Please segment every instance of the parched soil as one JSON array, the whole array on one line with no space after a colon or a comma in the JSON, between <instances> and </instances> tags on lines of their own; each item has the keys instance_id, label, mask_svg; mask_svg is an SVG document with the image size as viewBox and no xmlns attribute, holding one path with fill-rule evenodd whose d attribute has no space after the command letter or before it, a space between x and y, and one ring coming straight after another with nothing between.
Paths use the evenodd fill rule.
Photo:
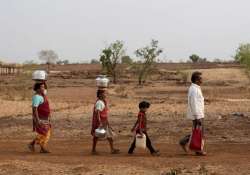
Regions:
<instances>
[{"instance_id":1,"label":"parched soil","mask_svg":"<svg viewBox=\"0 0 250 175\"><path fill-rule=\"evenodd\" d=\"M128 114L114 114L110 116L112 125L117 135L115 139L115 145L121 150L121 154L117 155L111 155L107 141L100 141L98 145L98 150L100 155L94 156L90 154L92 139L90 136L90 116L87 115L75 114L70 115L65 113L55 112L53 122L53 133L48 146L53 153L46 155L41 155L37 146L36 153L32 153L27 149L27 145L35 135L31 131L31 125L30 116L19 116L11 118L8 117L0 119L1 136L0 139L0 174L89 174L93 175L98 174L119 174L123 175L132 174L148 174L152 175L165 174L172 172L177 172L177 174L250 174L250 131L249 127L250 123L250 118L247 116L236 116L230 115L219 118L209 116L206 122L206 150L209 154L205 157L197 157L192 154L186 155L178 145L178 140L190 132L191 123L180 115L172 116L160 116L158 113L156 117L149 116L149 131L153 144L161 153L160 157L152 157L147 150L136 150L134 155L130 156L126 153L133 138L129 131L135 120L134 116L128 116Z\"/></svg>"},{"instance_id":2,"label":"parched soil","mask_svg":"<svg viewBox=\"0 0 250 175\"><path fill-rule=\"evenodd\" d=\"M27 79L20 81L14 78L6 79L1 79L0 104L0 175L27 175L56 174L111 175L170 175L174 174L221 175L250 175L250 95L249 80L242 70L234 67L227 69L223 68L199 69L203 72L204 80L203 90L205 98L206 118L205 117L206 149L208 155L204 157L197 157L191 153L186 155L178 144L180 138L191 132L191 121L186 119L187 95L188 84L180 84L179 82L150 80L144 87L136 86L136 78L129 82L110 86L108 94L110 105L110 121L116 133L115 144L122 152L118 155L111 155L107 141L99 141L98 148L100 155L94 157L90 154L92 139L90 135L91 118L93 105L95 101L96 89L94 80L77 78L53 77L48 81L49 87L48 95L53 109L52 121L53 129L52 136L48 146L53 153L45 155L39 153L38 146L35 154L28 151L27 145L35 136L32 130L30 98L32 94L32 83ZM130 131L135 121L138 110L138 102L142 100L147 100L151 102L151 106L148 112L148 132L155 148L160 149L161 157L152 157L147 150L136 150L134 155L130 156L126 153L133 138ZM29 87L24 92L22 88L24 84Z\"/></svg>"},{"instance_id":3,"label":"parched soil","mask_svg":"<svg viewBox=\"0 0 250 175\"><path fill-rule=\"evenodd\" d=\"M0 143L1 150L0 151L1 156L0 169L0 174L16 174L20 175L33 174L73 174L89 174L93 175L100 174L116 175L139 174L157 175L162 174L166 175L171 172L175 172L179 174L243 174L247 175L250 171L249 153L250 149L250 144L235 144L231 143L217 144L209 144L207 145L209 153L206 157L198 157L191 155L183 155L180 148L175 145L164 143L158 143L157 145L161 152L161 157L152 157L148 152L140 151L131 156L126 155L127 143L118 142L117 145L123 152L118 155L113 155L109 154L108 147L104 146L104 143L100 143L99 147L100 155L96 156L92 156L89 152L90 146L86 140L57 140L53 139L50 144L50 146L52 153L48 155L42 155L38 153L31 153L27 151L26 146L27 141L15 140Z\"/></svg>"}]
</instances>

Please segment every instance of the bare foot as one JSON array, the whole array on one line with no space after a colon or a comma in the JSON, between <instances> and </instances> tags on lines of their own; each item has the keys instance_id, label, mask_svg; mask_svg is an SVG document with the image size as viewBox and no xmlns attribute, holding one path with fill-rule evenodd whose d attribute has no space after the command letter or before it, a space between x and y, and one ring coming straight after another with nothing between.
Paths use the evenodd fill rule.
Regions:
<instances>
[{"instance_id":1,"label":"bare foot","mask_svg":"<svg viewBox=\"0 0 250 175\"><path fill-rule=\"evenodd\" d=\"M180 143L180 145L186 154L187 152L188 154L188 151L186 145L181 145Z\"/></svg>"},{"instance_id":2,"label":"bare foot","mask_svg":"<svg viewBox=\"0 0 250 175\"><path fill-rule=\"evenodd\" d=\"M29 144L28 147L28 148L31 152L35 152L35 146L33 144Z\"/></svg>"},{"instance_id":3,"label":"bare foot","mask_svg":"<svg viewBox=\"0 0 250 175\"><path fill-rule=\"evenodd\" d=\"M43 148L40 150L40 153L46 153L44 154L48 153L52 153L48 150Z\"/></svg>"}]
</instances>

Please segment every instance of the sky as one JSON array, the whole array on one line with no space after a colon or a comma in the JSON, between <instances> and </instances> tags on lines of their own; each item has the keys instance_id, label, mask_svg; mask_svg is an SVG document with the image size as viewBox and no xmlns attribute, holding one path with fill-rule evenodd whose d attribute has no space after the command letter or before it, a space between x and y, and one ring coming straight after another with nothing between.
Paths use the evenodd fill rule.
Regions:
<instances>
[{"instance_id":1,"label":"sky","mask_svg":"<svg viewBox=\"0 0 250 175\"><path fill-rule=\"evenodd\" d=\"M7 62L17 62L21 63L28 60L38 60L38 51L46 49L52 49L58 54L60 59L67 59L72 62L86 62L92 59L98 59L102 49L115 40L120 40L124 41L127 55L135 58L134 51L149 44L151 39L155 39L159 40L159 45L164 51L160 58L165 61L174 61L187 60L191 54L197 54L202 57L210 59L218 58L223 59L231 59L240 43L245 43L250 42L250 14L249 10L250 4L250 0L0 0L0 60Z\"/></svg>"}]
</instances>

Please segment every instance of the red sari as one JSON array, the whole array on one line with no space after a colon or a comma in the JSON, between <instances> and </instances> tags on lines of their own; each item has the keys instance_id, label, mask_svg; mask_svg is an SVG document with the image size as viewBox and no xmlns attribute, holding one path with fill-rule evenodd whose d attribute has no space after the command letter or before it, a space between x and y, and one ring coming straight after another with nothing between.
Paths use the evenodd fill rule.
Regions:
<instances>
[{"instance_id":1,"label":"red sari","mask_svg":"<svg viewBox=\"0 0 250 175\"><path fill-rule=\"evenodd\" d=\"M51 128L51 125L49 121L50 111L51 111L50 109L49 102L47 96L43 95L42 96L44 100L44 102L38 106L37 111L38 109L38 116L40 121L41 121L39 125L35 125L34 117L33 120L33 131L35 131L39 134L43 135L47 135L47 134Z\"/></svg>"},{"instance_id":2,"label":"red sari","mask_svg":"<svg viewBox=\"0 0 250 175\"><path fill-rule=\"evenodd\" d=\"M96 104L99 99L98 99L95 104L93 110L92 122L92 126L91 133L93 137L95 133L95 129L96 129L100 126L100 122L98 118L98 113L96 109ZM100 112L100 120L103 122L101 123L106 123L108 119L108 108L107 101L105 100L101 100L104 102L105 106L105 108L101 111Z\"/></svg>"}]
</instances>

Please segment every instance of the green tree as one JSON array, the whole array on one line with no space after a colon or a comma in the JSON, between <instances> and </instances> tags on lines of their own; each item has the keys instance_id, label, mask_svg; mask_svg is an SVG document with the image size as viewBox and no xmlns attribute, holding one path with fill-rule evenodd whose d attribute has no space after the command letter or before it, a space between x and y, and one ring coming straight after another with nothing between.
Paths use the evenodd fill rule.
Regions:
<instances>
[{"instance_id":1,"label":"green tree","mask_svg":"<svg viewBox=\"0 0 250 175\"><path fill-rule=\"evenodd\" d=\"M113 83L117 83L117 77L118 71L117 66L121 61L121 59L125 54L124 44L123 41L120 41L118 40L113 43L111 43L109 47L102 50L102 52L100 57L100 61L102 64L103 71L104 71L109 75L111 75L113 79Z\"/></svg>"},{"instance_id":2,"label":"green tree","mask_svg":"<svg viewBox=\"0 0 250 175\"><path fill-rule=\"evenodd\" d=\"M92 59L91 62L91 64L100 64L100 61L95 59Z\"/></svg>"},{"instance_id":3,"label":"green tree","mask_svg":"<svg viewBox=\"0 0 250 175\"><path fill-rule=\"evenodd\" d=\"M234 57L235 60L240 63L246 65L249 70L250 68L250 43L245 43L247 44L240 44L240 45L236 51L236 53Z\"/></svg>"},{"instance_id":4,"label":"green tree","mask_svg":"<svg viewBox=\"0 0 250 175\"><path fill-rule=\"evenodd\" d=\"M140 66L138 68L137 66L138 72L138 81L139 85L141 85L146 81L147 77L147 76L150 70L155 62L157 58L163 51L163 50L158 47L158 43L160 43L156 40L151 40L150 46L148 46L138 49L135 51L135 55L142 60L142 63L138 65Z\"/></svg>"},{"instance_id":5,"label":"green tree","mask_svg":"<svg viewBox=\"0 0 250 175\"><path fill-rule=\"evenodd\" d=\"M122 64L126 64L130 65L134 62L133 61L130 57L131 56L123 56L121 59Z\"/></svg>"},{"instance_id":6,"label":"green tree","mask_svg":"<svg viewBox=\"0 0 250 175\"><path fill-rule=\"evenodd\" d=\"M197 63L200 59L201 58L197 55L195 54L191 54L193 55L189 56L189 58L193 63Z\"/></svg>"},{"instance_id":7,"label":"green tree","mask_svg":"<svg viewBox=\"0 0 250 175\"><path fill-rule=\"evenodd\" d=\"M70 63L69 60L65 59L67 60L60 60L56 62L57 64L61 65L65 65Z\"/></svg>"}]
</instances>

